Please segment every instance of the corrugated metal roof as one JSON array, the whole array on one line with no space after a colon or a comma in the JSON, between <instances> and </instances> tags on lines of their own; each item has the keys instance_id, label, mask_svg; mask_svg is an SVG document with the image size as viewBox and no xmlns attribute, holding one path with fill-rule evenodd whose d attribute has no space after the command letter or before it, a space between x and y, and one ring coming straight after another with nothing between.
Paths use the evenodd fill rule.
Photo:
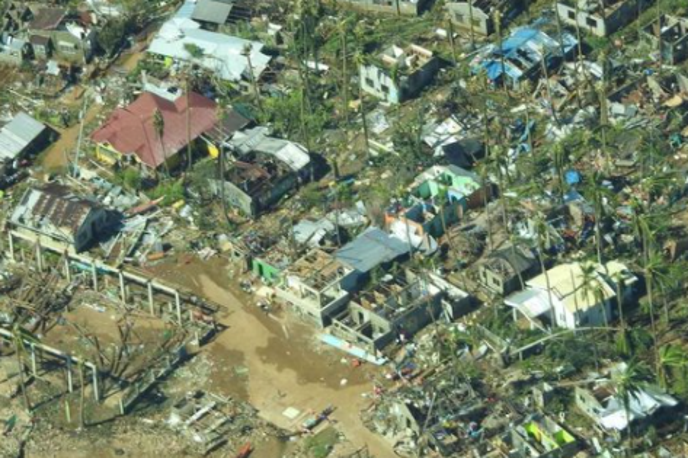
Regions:
<instances>
[{"instance_id":1,"label":"corrugated metal roof","mask_svg":"<svg viewBox=\"0 0 688 458\"><path fill-rule=\"evenodd\" d=\"M335 257L342 262L350 266L360 272L368 272L377 266L394 260L408 253L409 249L408 244L378 228L372 227L369 228L351 242L340 249L335 253Z\"/></svg>"},{"instance_id":2,"label":"corrugated metal roof","mask_svg":"<svg viewBox=\"0 0 688 458\"><path fill-rule=\"evenodd\" d=\"M37 121L24 112L20 112L6 125L0 131L0 158L6 160L12 160L18 156L34 140L46 129L45 125Z\"/></svg>"},{"instance_id":3,"label":"corrugated metal roof","mask_svg":"<svg viewBox=\"0 0 688 458\"><path fill-rule=\"evenodd\" d=\"M191 18L196 20L218 24L225 24L233 7L232 2L226 2L214 0L199 0L198 4L196 5Z\"/></svg>"}]
</instances>

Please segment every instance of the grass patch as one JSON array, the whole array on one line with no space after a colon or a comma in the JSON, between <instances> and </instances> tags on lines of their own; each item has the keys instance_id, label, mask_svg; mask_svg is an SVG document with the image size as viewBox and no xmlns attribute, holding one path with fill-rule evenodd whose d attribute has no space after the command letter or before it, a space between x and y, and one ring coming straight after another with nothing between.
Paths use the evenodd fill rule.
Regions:
<instances>
[{"instance_id":1,"label":"grass patch","mask_svg":"<svg viewBox=\"0 0 688 458\"><path fill-rule=\"evenodd\" d=\"M324 429L313 436L308 438L305 443L306 451L308 452L308 456L315 458L324 458L328 457L338 440L338 433L333 427L329 427Z\"/></svg>"}]
</instances>

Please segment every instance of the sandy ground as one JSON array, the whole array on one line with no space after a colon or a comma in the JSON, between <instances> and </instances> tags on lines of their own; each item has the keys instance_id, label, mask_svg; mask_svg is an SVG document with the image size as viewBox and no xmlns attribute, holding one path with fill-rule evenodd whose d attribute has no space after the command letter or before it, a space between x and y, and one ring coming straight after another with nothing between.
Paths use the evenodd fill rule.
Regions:
<instances>
[{"instance_id":1,"label":"sandy ground","mask_svg":"<svg viewBox=\"0 0 688 458\"><path fill-rule=\"evenodd\" d=\"M372 391L372 368L354 368L340 361L344 354L316 343L310 328L294 320L287 314L281 317L267 316L256 307L244 304L248 299L230 288L231 280L228 270L217 263L207 266L195 261L187 264L155 267L156 274L170 281L177 281L227 308L226 314L219 322L229 327L203 351L214 362L218 372L212 378L211 389L226 395L243 397L258 409L263 417L281 427L292 430L298 428L297 424L283 415L285 409L292 407L302 412L319 411L331 404L336 408L333 418L338 428L351 443L352 450L366 446L376 458L393 456L392 448L384 439L372 433L362 424L359 414L371 402L362 396ZM231 374L230 366L244 366L248 371L247 381L239 380ZM341 385L342 378L347 380L346 386ZM262 457L259 449L255 456Z\"/></svg>"}]
</instances>

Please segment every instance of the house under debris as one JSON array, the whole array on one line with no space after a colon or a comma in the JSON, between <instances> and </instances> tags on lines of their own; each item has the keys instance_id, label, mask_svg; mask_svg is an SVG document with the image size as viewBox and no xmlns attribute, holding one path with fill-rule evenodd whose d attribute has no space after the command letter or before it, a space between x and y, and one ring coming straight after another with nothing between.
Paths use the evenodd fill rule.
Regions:
<instances>
[{"instance_id":1,"label":"house under debris","mask_svg":"<svg viewBox=\"0 0 688 458\"><path fill-rule=\"evenodd\" d=\"M664 64L675 65L685 60L688 55L688 19L681 17L665 14L648 25L640 31L641 40L651 48L653 52L659 50L661 54L660 58Z\"/></svg>"}]
</instances>

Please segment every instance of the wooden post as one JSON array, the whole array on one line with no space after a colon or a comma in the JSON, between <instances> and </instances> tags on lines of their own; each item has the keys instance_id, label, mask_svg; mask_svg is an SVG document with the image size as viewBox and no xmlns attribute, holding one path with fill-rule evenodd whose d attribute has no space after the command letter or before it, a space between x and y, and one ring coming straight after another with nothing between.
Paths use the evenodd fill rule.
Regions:
<instances>
[{"instance_id":1,"label":"wooden post","mask_svg":"<svg viewBox=\"0 0 688 458\"><path fill-rule=\"evenodd\" d=\"M74 388L73 384L72 371L72 366L71 357L67 356L67 373L68 391L73 394Z\"/></svg>"},{"instance_id":2,"label":"wooden post","mask_svg":"<svg viewBox=\"0 0 688 458\"><path fill-rule=\"evenodd\" d=\"M148 292L149 309L150 311L151 316L155 316L154 300L152 280L149 280L147 284Z\"/></svg>"},{"instance_id":3,"label":"wooden post","mask_svg":"<svg viewBox=\"0 0 688 458\"><path fill-rule=\"evenodd\" d=\"M93 288L94 291L98 291L98 279L96 266L95 262L92 262L91 267L92 276Z\"/></svg>"},{"instance_id":4,"label":"wooden post","mask_svg":"<svg viewBox=\"0 0 688 458\"><path fill-rule=\"evenodd\" d=\"M37 375L37 368L36 353L35 344L32 343L30 346L31 358L32 373L35 378Z\"/></svg>"},{"instance_id":5,"label":"wooden post","mask_svg":"<svg viewBox=\"0 0 688 458\"><path fill-rule=\"evenodd\" d=\"M15 252L14 245L13 236L11 231L8 231L8 235L9 249L10 259L15 262Z\"/></svg>"},{"instance_id":6,"label":"wooden post","mask_svg":"<svg viewBox=\"0 0 688 458\"><path fill-rule=\"evenodd\" d=\"M94 397L97 403L100 400L99 391L97 370L96 370L92 368L93 385L94 393Z\"/></svg>"},{"instance_id":7,"label":"wooden post","mask_svg":"<svg viewBox=\"0 0 688 458\"><path fill-rule=\"evenodd\" d=\"M65 276L67 280L70 284L72 280L70 266L70 262L68 253L65 249L64 255L63 253L64 259L64 266Z\"/></svg>"},{"instance_id":8,"label":"wooden post","mask_svg":"<svg viewBox=\"0 0 688 458\"><path fill-rule=\"evenodd\" d=\"M119 270L118 274L119 276L119 280L121 296L121 300L123 304L127 304L127 298L125 282L124 276L122 270Z\"/></svg>"},{"instance_id":9,"label":"wooden post","mask_svg":"<svg viewBox=\"0 0 688 458\"><path fill-rule=\"evenodd\" d=\"M178 291L175 291L175 299L176 311L178 323L180 326L184 323L182 322L181 305L180 296Z\"/></svg>"},{"instance_id":10,"label":"wooden post","mask_svg":"<svg viewBox=\"0 0 688 458\"><path fill-rule=\"evenodd\" d=\"M39 272L43 272L44 268L43 261L42 250L40 240L41 239L37 239L35 244L37 265Z\"/></svg>"}]
</instances>

